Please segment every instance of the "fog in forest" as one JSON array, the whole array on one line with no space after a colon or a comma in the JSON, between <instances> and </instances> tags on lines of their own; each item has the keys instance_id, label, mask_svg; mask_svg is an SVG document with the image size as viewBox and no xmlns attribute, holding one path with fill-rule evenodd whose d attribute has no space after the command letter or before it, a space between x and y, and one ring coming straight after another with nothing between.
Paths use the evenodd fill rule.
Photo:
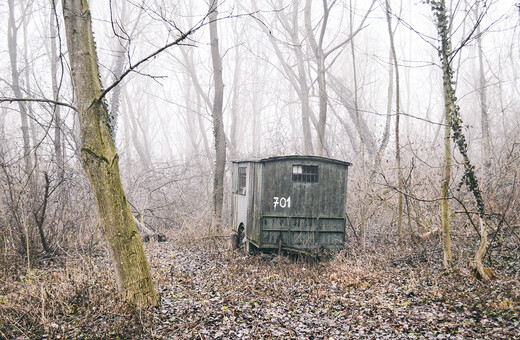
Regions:
<instances>
[{"instance_id":1,"label":"fog in forest","mask_svg":"<svg viewBox=\"0 0 520 340\"><path fill-rule=\"evenodd\" d=\"M232 200L237 191L231 162L293 155L316 156L349 162L343 254L351 263L423 263L437 275L443 271L482 282L508 281L507 310L518 311L520 229L519 225L520 127L520 5L512 0L447 1L345 0L192 1L130 0L90 1L64 1L4 0L1 5L0 57L0 246L3 281L59 265L70 268L70 258L110 259L116 276L104 278L123 299L140 306L166 303L152 291L161 285L153 246L145 241L146 257L140 240L168 241L168 247L197 247L226 252L230 240L242 248L232 216ZM8 289L0 292L0 317L5 316L5 324L0 323L0 337L58 335L36 315L14 331L9 310L25 315L9 297ZM125 267L126 250L139 248L139 260L128 260L128 268L140 267L138 274ZM184 336L218 337L213 330L188 332L178 325ZM471 337L490 336L485 327L461 334ZM136 243L130 246L113 241L127 232ZM146 293L133 286L135 280L149 284ZM296 330L278 336L311 336ZM328 264L341 274L344 262ZM515 329L514 324L501 324L502 329ZM272 334L250 332L249 337ZM51 311L48 320L59 320ZM504 337L520 335L504 331ZM368 335L346 331L351 336ZM232 338L240 334L222 332Z\"/></svg>"}]
</instances>

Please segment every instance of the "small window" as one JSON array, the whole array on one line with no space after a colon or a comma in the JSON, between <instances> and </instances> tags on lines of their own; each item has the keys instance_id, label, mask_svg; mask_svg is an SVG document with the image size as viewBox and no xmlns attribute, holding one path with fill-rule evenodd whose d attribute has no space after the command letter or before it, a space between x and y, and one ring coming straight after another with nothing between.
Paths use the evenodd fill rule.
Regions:
<instances>
[{"instance_id":1,"label":"small window","mask_svg":"<svg viewBox=\"0 0 520 340\"><path fill-rule=\"evenodd\" d=\"M244 195L246 194L246 186L247 180L246 182L247 176L247 168L245 167L239 167L238 170L238 193Z\"/></svg>"},{"instance_id":2,"label":"small window","mask_svg":"<svg viewBox=\"0 0 520 340\"><path fill-rule=\"evenodd\" d=\"M317 183L318 181L318 166L306 165L293 165L293 182L310 183Z\"/></svg>"}]
</instances>

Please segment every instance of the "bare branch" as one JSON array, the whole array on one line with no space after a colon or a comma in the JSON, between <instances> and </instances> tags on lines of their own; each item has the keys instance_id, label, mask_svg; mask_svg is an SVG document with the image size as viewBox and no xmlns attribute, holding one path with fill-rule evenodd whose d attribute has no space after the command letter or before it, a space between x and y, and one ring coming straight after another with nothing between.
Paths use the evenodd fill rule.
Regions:
<instances>
[{"instance_id":1,"label":"bare branch","mask_svg":"<svg viewBox=\"0 0 520 340\"><path fill-rule=\"evenodd\" d=\"M0 103L5 102L10 102L8 103L17 102L32 102L47 103L62 106L68 107L77 112L79 112L77 108L74 106L70 104L54 100L42 98L22 98L4 97L0 97Z\"/></svg>"}]
</instances>

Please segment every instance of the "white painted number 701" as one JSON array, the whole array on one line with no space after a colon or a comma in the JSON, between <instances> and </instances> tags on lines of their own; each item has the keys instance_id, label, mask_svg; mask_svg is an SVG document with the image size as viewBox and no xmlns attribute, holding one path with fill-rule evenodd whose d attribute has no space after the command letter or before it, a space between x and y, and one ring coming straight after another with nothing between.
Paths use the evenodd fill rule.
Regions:
<instances>
[{"instance_id":1,"label":"white painted number 701","mask_svg":"<svg viewBox=\"0 0 520 340\"><path fill-rule=\"evenodd\" d=\"M290 197L284 198L286 197L274 197L274 209L276 210L277 207L284 208L290 208L291 204L291 199Z\"/></svg>"}]
</instances>

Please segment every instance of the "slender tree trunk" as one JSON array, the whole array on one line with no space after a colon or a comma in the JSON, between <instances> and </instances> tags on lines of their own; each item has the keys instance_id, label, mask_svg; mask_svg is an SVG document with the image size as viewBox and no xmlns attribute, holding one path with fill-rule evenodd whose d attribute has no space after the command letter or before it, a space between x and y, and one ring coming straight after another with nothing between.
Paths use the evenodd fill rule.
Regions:
<instances>
[{"instance_id":1,"label":"slender tree trunk","mask_svg":"<svg viewBox=\"0 0 520 340\"><path fill-rule=\"evenodd\" d=\"M201 135L202 141L205 157L207 161L208 168L211 168L212 159L211 152L210 143L209 143L207 134L206 125L204 120L200 111L198 111L197 114L197 120L199 128ZM200 95L197 91L197 108L201 108L202 106L202 100Z\"/></svg>"},{"instance_id":2,"label":"slender tree trunk","mask_svg":"<svg viewBox=\"0 0 520 340\"><path fill-rule=\"evenodd\" d=\"M186 69L192 80L194 88L196 92L197 110L197 118L202 140L205 156L207 160L208 164L210 168L214 165L213 163L210 145L207 136L206 128L204 120L202 116L201 108L203 107L202 100L213 113L213 104L211 100L207 94L203 90L198 79L195 68L194 69L193 51L181 47L180 50L183 56L184 60L184 66Z\"/></svg>"},{"instance_id":3,"label":"slender tree trunk","mask_svg":"<svg viewBox=\"0 0 520 340\"><path fill-rule=\"evenodd\" d=\"M393 98L393 92L394 76L393 74L394 66L390 65L388 74L389 80L387 96L387 114L385 122L385 126L381 143L375 158L373 170L371 177L373 178L379 169L387 146L388 146L390 134L391 122L391 118ZM389 53L390 57L390 61L392 58L392 53L391 48Z\"/></svg>"},{"instance_id":4,"label":"slender tree trunk","mask_svg":"<svg viewBox=\"0 0 520 340\"><path fill-rule=\"evenodd\" d=\"M39 181L39 157L38 152L40 143L39 138L39 126L36 120L32 107L32 103L28 102L26 106L29 120L29 124L31 131L32 147L32 151L34 162L32 181L33 190L32 194L34 198L38 191ZM24 14L22 16L23 38L23 47L24 55L23 53L24 65L25 91L30 97L31 93L31 85L30 74L31 66L28 59L29 50L28 47L28 23L31 19L30 14L31 16L32 10L30 9L31 3L30 1L25 4Z\"/></svg>"},{"instance_id":5,"label":"slender tree trunk","mask_svg":"<svg viewBox=\"0 0 520 340\"><path fill-rule=\"evenodd\" d=\"M257 155L261 154L262 146L261 140L262 128L261 122L262 104L260 101L260 96L254 95L256 93L259 91L257 83L253 87L253 96L251 101L252 109L252 130L253 132L251 136L252 140L252 151L253 155L257 156Z\"/></svg>"},{"instance_id":6,"label":"slender tree trunk","mask_svg":"<svg viewBox=\"0 0 520 340\"><path fill-rule=\"evenodd\" d=\"M325 57L322 45L322 39L320 38L319 44L314 34L311 19L311 0L306 0L305 9L305 24L307 37L313 51L317 66L317 72L319 95L319 115L317 132L318 138L317 155L323 155L326 150L326 136L325 134L327 118L327 94L325 73ZM324 19L328 14L328 9L325 1L324 4L324 12L325 10ZM326 23L322 23L322 31L326 28Z\"/></svg>"},{"instance_id":7,"label":"slender tree trunk","mask_svg":"<svg viewBox=\"0 0 520 340\"><path fill-rule=\"evenodd\" d=\"M361 131L361 118L359 110L358 97L358 87L357 70L355 50L354 36L350 42L352 62L354 94L353 98L355 114L355 124L358 131ZM366 244L366 209L365 205L361 205L360 210L360 235L359 240L361 248L365 250ZM360 150L361 168L362 178L365 179L366 170L365 155L365 141L364 134L359 134L360 140ZM366 199L369 184L366 180L360 181L362 196ZM350 23L349 25L351 36L354 30L353 25L353 10L350 13ZM352 9L352 1L350 1L350 6Z\"/></svg>"},{"instance_id":8,"label":"slender tree trunk","mask_svg":"<svg viewBox=\"0 0 520 340\"><path fill-rule=\"evenodd\" d=\"M128 41L120 37L124 35L120 25L116 23L113 26L118 36L117 45L113 52L115 54L112 75L114 81L118 80L122 73L124 68L126 55L128 47ZM115 141L117 129L119 112L120 110L121 88L123 84L119 83L112 91L110 101L109 122L111 126L112 136ZM121 17L126 18L126 1L122 1Z\"/></svg>"},{"instance_id":9,"label":"slender tree trunk","mask_svg":"<svg viewBox=\"0 0 520 340\"><path fill-rule=\"evenodd\" d=\"M133 157L131 147L131 126L129 110L128 108L132 103L128 103L128 99L126 96L122 96L121 105L127 110L123 110L124 114L122 115L124 124L124 153L126 168L124 173L128 176L123 176L129 178L130 178L131 170L133 163Z\"/></svg>"},{"instance_id":10,"label":"slender tree trunk","mask_svg":"<svg viewBox=\"0 0 520 340\"><path fill-rule=\"evenodd\" d=\"M191 84L190 80L189 75L186 75L184 87L186 91L185 96L185 104L186 108L185 112L186 116L187 136L188 142L186 154L189 154L188 158L199 157L198 135L197 130L198 130L194 116L199 114L192 108Z\"/></svg>"},{"instance_id":11,"label":"slender tree trunk","mask_svg":"<svg viewBox=\"0 0 520 340\"><path fill-rule=\"evenodd\" d=\"M73 83L78 100L79 117L82 136L82 156L83 164L89 178L101 221L101 227L112 258L119 290L124 299L139 306L157 305L157 300L149 267L133 216L123 190L119 172L118 158L109 126L109 117L105 103L98 99L102 93L97 58L91 25L91 17L87 0L62 0L63 11Z\"/></svg>"},{"instance_id":12,"label":"slender tree trunk","mask_svg":"<svg viewBox=\"0 0 520 340\"><path fill-rule=\"evenodd\" d=\"M230 143L229 147L230 153L230 158L233 159L237 157L237 131L240 121L239 117L240 105L240 90L239 92L240 84L241 64L240 45L235 48L235 62L233 80L232 101L231 106L232 120L230 128Z\"/></svg>"},{"instance_id":13,"label":"slender tree trunk","mask_svg":"<svg viewBox=\"0 0 520 340\"><path fill-rule=\"evenodd\" d=\"M144 170L147 171L151 168L151 159L149 149L145 139L145 136L140 129L137 115L135 112L131 103L130 97L127 92L126 88L123 89L124 94L127 104L128 113L131 126L131 139L140 161L142 165ZM139 135L143 136L142 141L139 136Z\"/></svg>"},{"instance_id":14,"label":"slender tree trunk","mask_svg":"<svg viewBox=\"0 0 520 340\"><path fill-rule=\"evenodd\" d=\"M310 115L311 115L309 103L309 92L302 48L299 36L298 17L299 10L298 5L298 0L293 0L292 3L293 8L292 19L292 28L290 32L292 47L296 57L298 73L297 75L298 79L299 89L298 93L300 97L302 108L301 113L304 149L307 155L312 155L314 151L312 140L312 135L310 127ZM286 23L287 28L288 26L288 20L282 17ZM284 58L282 62L287 62Z\"/></svg>"},{"instance_id":15,"label":"slender tree trunk","mask_svg":"<svg viewBox=\"0 0 520 340\"><path fill-rule=\"evenodd\" d=\"M446 123L445 138L445 159L443 181L441 188L443 233L444 243L444 263L445 267L452 267L452 262L449 235L449 214L448 189L451 171L451 146L449 145L450 133L463 159L464 169L463 181L468 187L475 199L480 220L481 234L480 244L474 258L477 270L483 280L489 280L491 271L483 267L482 258L485 253L487 246L487 227L484 220L485 216L484 202L479 188L479 184L473 166L470 161L468 154L468 145L462 130L463 121L460 115L460 110L456 103L456 97L454 85L456 82L453 78L454 73L450 63L452 55L448 16L444 0L430 4L436 17L438 34L441 41L441 46L439 50L442 65L443 75L443 84L445 104L445 119Z\"/></svg>"},{"instance_id":16,"label":"slender tree trunk","mask_svg":"<svg viewBox=\"0 0 520 340\"><path fill-rule=\"evenodd\" d=\"M480 275L481 279L485 281L491 279L491 273L492 273L490 269L484 267L483 262L483 258L486 252L487 248L487 227L482 217L479 218L480 230L480 241L479 246L475 254L474 258L475 266L477 271Z\"/></svg>"},{"instance_id":17,"label":"slender tree trunk","mask_svg":"<svg viewBox=\"0 0 520 340\"><path fill-rule=\"evenodd\" d=\"M399 71L395 47L394 41L394 37L391 22L391 8L389 0L386 0L386 13L388 33L389 33L392 61L395 71L396 97L396 109L395 132L396 153L397 173L397 180L398 184L397 187L399 191L398 196L398 217L397 224L398 240L401 251L404 250L403 223L403 181L403 177L401 164L400 141L400 90Z\"/></svg>"},{"instance_id":18,"label":"slender tree trunk","mask_svg":"<svg viewBox=\"0 0 520 340\"><path fill-rule=\"evenodd\" d=\"M449 58L451 54L451 44L448 35L449 30L448 25L448 15L444 0L439 1L439 8L436 15L437 19L437 27L441 41L440 52L443 76L444 119L444 157L442 171L442 178L440 195L441 201L441 218L443 245L443 263L445 268L451 268L453 264L451 245L450 211L449 198L449 189L451 178L451 166L452 162L451 149L451 138L452 126L451 113L455 105L451 94L453 90L452 85L452 72Z\"/></svg>"},{"instance_id":19,"label":"slender tree trunk","mask_svg":"<svg viewBox=\"0 0 520 340\"><path fill-rule=\"evenodd\" d=\"M219 49L217 25L218 11L218 0L211 0L209 9L211 52L213 68L214 88L214 96L212 112L213 120L213 129L215 149L216 154L215 163L213 193L213 225L216 231L220 230L222 222L222 212L224 188L224 177L226 157L226 140L223 121L223 92L224 86L222 74L222 60Z\"/></svg>"},{"instance_id":20,"label":"slender tree trunk","mask_svg":"<svg viewBox=\"0 0 520 340\"><path fill-rule=\"evenodd\" d=\"M2 111L0 114L0 157L6 150L3 149L5 145L6 140L5 129L5 119L7 115L7 107L2 107Z\"/></svg>"},{"instance_id":21,"label":"slender tree trunk","mask_svg":"<svg viewBox=\"0 0 520 340\"><path fill-rule=\"evenodd\" d=\"M57 43L56 16L54 4L55 4L55 0L50 0L51 8L49 21L50 39L51 63L51 75L53 94L53 99L58 102L60 96L59 91L57 65L60 60L57 55ZM62 143L62 122L60 110L60 105L54 105L53 109L54 121L54 139L53 143L56 160L56 165L58 169L58 177L63 180L65 172L64 157L64 149Z\"/></svg>"},{"instance_id":22,"label":"slender tree trunk","mask_svg":"<svg viewBox=\"0 0 520 340\"><path fill-rule=\"evenodd\" d=\"M481 29L479 24L476 29L476 36L478 53L479 71L479 91L478 91L480 103L481 115L482 150L482 162L484 170L484 177L487 181L490 177L491 157L491 145L488 114L487 94L485 73L484 68ZM476 1L475 10L475 18L478 22L479 14L479 1Z\"/></svg>"},{"instance_id":23,"label":"slender tree trunk","mask_svg":"<svg viewBox=\"0 0 520 340\"><path fill-rule=\"evenodd\" d=\"M361 116L359 111L358 96L359 98L358 91L357 68L355 50L354 39L353 37L350 43L351 48L352 64L353 71L354 91L353 100L354 104L355 118L355 123L358 131L362 131L361 126ZM365 137L364 133L359 133L360 141L360 151L363 173L365 172ZM351 11L350 24L350 30L352 36L354 30L353 25L353 11ZM350 2L350 6L352 7L352 2Z\"/></svg>"},{"instance_id":24,"label":"slender tree trunk","mask_svg":"<svg viewBox=\"0 0 520 340\"><path fill-rule=\"evenodd\" d=\"M9 17L8 22L8 45L10 61L12 82L11 86L14 93L15 98L23 98L22 92L20 86L20 74L18 68L18 29L15 17L15 0L8 0ZM25 171L28 176L33 172L33 165L31 157L31 147L27 104L21 101L18 101L20 112L22 136L23 138L23 154L25 165Z\"/></svg>"},{"instance_id":25,"label":"slender tree trunk","mask_svg":"<svg viewBox=\"0 0 520 340\"><path fill-rule=\"evenodd\" d=\"M479 94L481 113L482 148L482 160L484 172L485 183L490 183L491 173L491 140L489 126L486 81L484 68L481 29L479 21L479 1L477 1L475 8L475 17L477 24L476 33L479 64ZM477 271L485 282L491 278L491 271L483 266L483 258L487 249L487 226L484 220L484 209L482 204L479 221L480 225L480 243L474 258ZM478 204L478 196L477 199Z\"/></svg>"},{"instance_id":26,"label":"slender tree trunk","mask_svg":"<svg viewBox=\"0 0 520 340\"><path fill-rule=\"evenodd\" d=\"M441 203L441 220L443 244L443 262L445 268L451 268L453 264L453 261L451 249L450 210L449 199L449 187L451 179L451 165L452 161L451 150L451 121L449 113L452 104L446 93L450 89L446 88L449 86L444 80L444 99L445 103L444 120L445 127L444 128L444 155L440 196L442 200ZM445 66L443 64L443 71L445 70Z\"/></svg>"}]
</instances>

